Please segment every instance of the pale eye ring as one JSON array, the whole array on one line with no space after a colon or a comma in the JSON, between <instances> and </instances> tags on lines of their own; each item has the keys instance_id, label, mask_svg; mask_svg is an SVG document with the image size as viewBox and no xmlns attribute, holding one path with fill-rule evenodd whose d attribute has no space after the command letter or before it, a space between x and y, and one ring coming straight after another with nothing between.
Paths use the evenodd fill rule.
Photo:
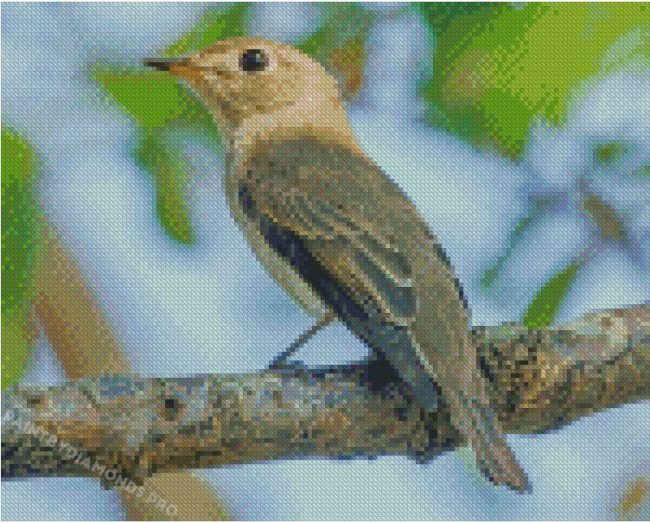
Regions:
<instances>
[{"instance_id":1,"label":"pale eye ring","mask_svg":"<svg viewBox=\"0 0 650 523\"><path fill-rule=\"evenodd\" d=\"M268 66L268 61L265 53L260 49L248 49L240 56L240 69L246 72L257 72L262 71Z\"/></svg>"}]
</instances>

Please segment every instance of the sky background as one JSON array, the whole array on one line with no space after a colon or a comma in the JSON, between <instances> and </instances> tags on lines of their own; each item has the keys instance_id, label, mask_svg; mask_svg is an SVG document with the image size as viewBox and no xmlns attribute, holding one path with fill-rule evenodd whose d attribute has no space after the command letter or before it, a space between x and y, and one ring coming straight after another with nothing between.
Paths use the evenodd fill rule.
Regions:
<instances>
[{"instance_id":1,"label":"sky background","mask_svg":"<svg viewBox=\"0 0 650 523\"><path fill-rule=\"evenodd\" d=\"M260 369L312 322L261 269L229 215L221 185L223 165L218 149L180 133L173 139L183 143L192 172L187 195L196 242L189 247L174 240L162 227L156 210L154 180L132 156L139 130L133 120L101 90L88 71L95 62L136 66L143 57L154 56L197 24L207 8L201 4L20 4L2 5L2 122L29 140L41 158L37 194L44 213L73 254L113 326L135 370L143 376L177 376L211 372L251 372ZM565 322L591 310L649 301L650 178L626 174L650 163L650 69L637 67L587 79L571 102L562 125L532 124L522 154L515 160L490 148L481 147L427 122L427 106L418 89L423 79L436 73L429 60L437 44L422 16L413 9L382 7L367 31L363 85L348 106L351 123L366 151L413 199L440 238L464 286L476 326L519 320L542 284L592 244L595 230L580 208L579 188L583 180L622 216L631 239L628 245L606 244L584 263L555 319ZM650 474L649 405L643 402L602 412L545 435L508 436L508 440L533 482L534 494L525 497L488 486L467 464L467 451L449 453L424 466L399 457L342 462L309 460L252 465L197 472L212 484L236 519L612 519L623 488L633 478ZM124 513L119 496L90 479L42 479L3 482L3 519L123 519ZM318 29L323 19L317 5L260 4L252 7L246 21L248 33L294 43ZM341 327L336 325L319 334L299 355L306 364L340 363L362 358L367 350ZM496 285L488 291L480 285L481 275L510 247L513 228L531 211L531 203L549 195L554 204L516 244L516 253L508 257ZM65 377L45 338L39 340L23 383L59 383ZM594 144L624 141L631 152L610 169L591 166Z\"/></svg>"}]
</instances>

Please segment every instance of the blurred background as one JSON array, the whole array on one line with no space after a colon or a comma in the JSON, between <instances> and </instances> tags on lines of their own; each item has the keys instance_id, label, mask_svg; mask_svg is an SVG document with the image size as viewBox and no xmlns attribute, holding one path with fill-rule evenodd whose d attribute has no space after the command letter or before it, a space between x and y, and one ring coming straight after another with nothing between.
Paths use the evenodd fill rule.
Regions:
<instances>
[{"instance_id":1,"label":"blurred background","mask_svg":"<svg viewBox=\"0 0 650 523\"><path fill-rule=\"evenodd\" d=\"M533 327L570 320L587 311L650 301L650 4L306 4L6 3L2 5L2 384L47 383L129 367L145 377L260 370L312 322L259 267L228 213L221 185L223 165L219 131L187 89L162 73L146 71L139 65L143 57L183 55L228 36L251 34L294 44L323 63L339 80L353 126L365 150L409 194L439 236L465 288L475 326L520 320ZM279 462L196 472L209 497L234 519L649 519L650 415L647 401L596 414L550 434L508 437L534 484L534 494L523 497L488 485L469 467L469 453L462 449L421 466L400 456L373 460ZM123 519L134 515L116 491L106 491L92 478L3 482L2 519ZM362 359L367 350L339 325L321 333L298 355L308 366Z\"/></svg>"}]
</instances>

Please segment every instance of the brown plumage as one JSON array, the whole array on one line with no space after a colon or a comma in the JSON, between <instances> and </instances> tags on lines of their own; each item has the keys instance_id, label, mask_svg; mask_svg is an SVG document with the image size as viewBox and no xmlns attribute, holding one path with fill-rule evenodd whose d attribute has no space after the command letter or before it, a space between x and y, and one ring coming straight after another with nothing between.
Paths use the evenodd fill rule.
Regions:
<instances>
[{"instance_id":1,"label":"brown plumage","mask_svg":"<svg viewBox=\"0 0 650 523\"><path fill-rule=\"evenodd\" d=\"M363 153L351 131L334 81L318 63L291 47L255 38L237 38L223 41L188 58L162 67L187 81L214 114L229 143L226 190L234 218L238 221L258 256L278 282L311 313L318 316L333 311L348 329L381 355L411 387L418 402L428 411L435 410L438 401L436 384L450 408L452 420L474 449L478 465L492 482L522 491L528 488L527 478L503 438L498 420L493 415L473 347L468 338L468 315L459 283L437 239L406 195Z\"/></svg>"}]
</instances>

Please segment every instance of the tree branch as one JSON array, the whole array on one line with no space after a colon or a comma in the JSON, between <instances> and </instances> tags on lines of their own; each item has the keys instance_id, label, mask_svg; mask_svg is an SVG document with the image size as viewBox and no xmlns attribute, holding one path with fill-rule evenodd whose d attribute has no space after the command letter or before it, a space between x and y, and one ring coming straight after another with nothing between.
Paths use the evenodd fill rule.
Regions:
<instances>
[{"instance_id":1,"label":"tree branch","mask_svg":"<svg viewBox=\"0 0 650 523\"><path fill-rule=\"evenodd\" d=\"M407 388L387 374L385 365L374 363L318 369L295 367L258 373L165 379L147 379L124 375L81 380L59 387L20 387L5 396L2 409L2 477L30 476L101 475L106 484L128 480L138 484L155 472L211 467L289 458L317 457L336 458L404 454L425 462L441 453L464 443L450 423L444 403L434 414L424 415L412 399ZM508 432L527 433L545 431L607 407L650 397L650 305L641 305L619 310L590 314L564 327L536 332L514 324L474 329L473 338L479 353L479 365L491 382L493 403Z\"/></svg>"},{"instance_id":2,"label":"tree branch","mask_svg":"<svg viewBox=\"0 0 650 523\"><path fill-rule=\"evenodd\" d=\"M131 372L131 366L111 327L110 322L95 297L80 269L53 229L46 224L39 267L38 292L34 304L37 316L67 377L71 379L94 377L105 374ZM146 495L140 496L126 490L120 491L128 520L228 520L228 512L213 490L205 481L188 471L181 471L173 474L157 475L147 479L145 483Z\"/></svg>"}]
</instances>

